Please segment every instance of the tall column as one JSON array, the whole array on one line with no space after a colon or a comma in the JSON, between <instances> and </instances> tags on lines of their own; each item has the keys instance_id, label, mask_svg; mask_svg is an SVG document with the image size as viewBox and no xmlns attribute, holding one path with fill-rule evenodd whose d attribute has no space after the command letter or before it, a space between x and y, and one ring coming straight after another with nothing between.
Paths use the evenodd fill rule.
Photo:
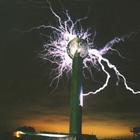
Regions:
<instances>
[{"instance_id":1,"label":"tall column","mask_svg":"<svg viewBox=\"0 0 140 140\"><path fill-rule=\"evenodd\" d=\"M80 53L76 52L75 52L73 60L72 69L72 76L71 91L70 108L70 130L69 128L70 134L81 134L82 128L82 106L80 104L80 96L82 88L82 71L83 59L84 58L80 57Z\"/></svg>"}]
</instances>

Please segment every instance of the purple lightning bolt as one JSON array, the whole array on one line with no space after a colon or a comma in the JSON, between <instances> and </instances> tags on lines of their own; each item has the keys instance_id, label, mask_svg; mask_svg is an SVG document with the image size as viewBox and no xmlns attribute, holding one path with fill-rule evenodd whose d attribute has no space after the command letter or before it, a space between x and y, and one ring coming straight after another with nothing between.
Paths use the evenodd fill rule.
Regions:
<instances>
[{"instance_id":1,"label":"purple lightning bolt","mask_svg":"<svg viewBox=\"0 0 140 140\"><path fill-rule=\"evenodd\" d=\"M123 74L120 73L116 66L111 63L108 59L104 57L104 55L111 51L113 52L117 52L118 55L123 58L123 57L117 50L113 48L114 45L123 41L128 38L132 35L137 33L138 32L133 32L127 35L126 35L119 37L115 37L104 46L100 49L96 49L95 45L94 44L94 40L96 33L96 31L93 36L90 29L88 29L84 30L81 25L80 23L82 20L86 20L88 17L88 15L75 21L72 20L68 12L68 10L63 7L63 12L66 18L63 21L62 19L53 9L50 3L49 1L49 7L53 15L56 20L57 26L47 25L48 26L43 25L36 27L32 28L29 30L23 32L29 32L33 30L44 28L48 28L52 29L52 35L47 35L41 34L49 38L49 41L44 44L44 49L42 53L40 55L43 59L51 62L52 63L56 64L57 68L56 66L52 71L57 74L54 76L52 81L50 85L55 81L57 81L57 85L58 85L60 77L62 77L63 73L67 73L71 72L72 66L72 61L70 57L68 56L67 51L67 46L70 41L76 37L79 37L87 41L89 48L89 52L88 56L84 59L83 64L84 69L87 69L91 75L92 78L92 73L91 69L88 65L89 61L92 65L90 66L102 71L106 74L106 79L103 85L98 89L94 91L82 94L81 99L85 96L89 95L90 94L95 94L106 88L109 82L111 76L109 72L105 69L105 65L103 64L106 64L108 68L112 69L115 72L117 79L116 85L119 85L119 81L122 80L127 90L131 91L134 95L140 93L140 91L134 91L127 83L126 79Z\"/></svg>"}]
</instances>

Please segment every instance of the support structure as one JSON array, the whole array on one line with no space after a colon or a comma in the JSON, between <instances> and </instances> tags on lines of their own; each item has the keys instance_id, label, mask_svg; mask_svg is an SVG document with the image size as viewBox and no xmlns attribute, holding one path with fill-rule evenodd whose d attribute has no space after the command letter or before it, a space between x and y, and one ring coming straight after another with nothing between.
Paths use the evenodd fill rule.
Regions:
<instances>
[{"instance_id":1,"label":"support structure","mask_svg":"<svg viewBox=\"0 0 140 140\"><path fill-rule=\"evenodd\" d=\"M131 128L130 131L131 132L133 133L133 138L139 140L140 138L140 127L133 127L135 128Z\"/></svg>"},{"instance_id":2,"label":"support structure","mask_svg":"<svg viewBox=\"0 0 140 140\"><path fill-rule=\"evenodd\" d=\"M83 58L80 57L80 53L75 53L73 60L72 71L72 78L71 93L70 110L70 127L69 131L71 131L68 133L73 134L81 134L82 132L82 106L80 104L81 93L82 87L82 72Z\"/></svg>"},{"instance_id":3,"label":"support structure","mask_svg":"<svg viewBox=\"0 0 140 140\"><path fill-rule=\"evenodd\" d=\"M88 49L89 47L86 41L80 38L78 38L76 37L68 43L67 50L68 55L72 58L73 63L72 64L72 75L71 92L70 109L70 124L69 133L72 134L79 136L81 136L82 132L82 107L81 98L83 93L82 90L82 74L83 60L88 54ZM80 138L81 137L77 138L80 139Z\"/></svg>"}]
</instances>

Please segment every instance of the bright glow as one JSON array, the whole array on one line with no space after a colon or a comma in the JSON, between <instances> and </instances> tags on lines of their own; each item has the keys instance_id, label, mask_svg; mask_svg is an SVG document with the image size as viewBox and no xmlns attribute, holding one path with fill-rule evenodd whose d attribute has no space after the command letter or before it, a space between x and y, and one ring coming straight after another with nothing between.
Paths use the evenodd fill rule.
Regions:
<instances>
[{"instance_id":1,"label":"bright glow","mask_svg":"<svg viewBox=\"0 0 140 140\"><path fill-rule=\"evenodd\" d=\"M105 68L107 67L115 72L117 80L116 83L117 87L122 80L127 90L131 91L134 95L140 93L140 91L134 91L127 83L127 81L123 74L121 73L115 65L110 63L110 62L106 57L105 59L105 54L109 53L110 52L114 52L118 54L119 56L123 58L119 52L115 49L112 47L116 44L120 42L123 42L124 40L137 32L133 32L127 35L126 35L119 37L115 37L104 46L100 49L96 49L98 48L94 45L94 38L96 34L96 31L94 35L91 34L90 29L84 29L81 25L82 20L85 20L89 17L87 16L80 18L75 21L72 20L68 12L68 10L63 7L63 12L65 19L60 17L53 9L50 3L48 1L50 9L53 15L56 20L56 24L55 26L51 25L42 25L38 27L31 28L30 30L24 32L29 32L33 30L38 29L38 30L42 28L46 29L47 28L52 29L52 34L48 36L48 35L41 34L49 38L49 41L44 44L44 49L40 55L43 59L55 64L56 67L52 70L54 76L50 85L52 85L55 80L57 84L56 88L57 88L59 81L59 80L63 74L64 73L68 74L67 73L71 72L72 66L72 61L68 55L67 52L67 46L70 41L77 37L86 40L87 43L89 47L88 54L88 56L84 59L83 64L83 68L88 70L93 78L91 69L93 68L93 67L100 71L104 72L106 76L106 80L105 80L103 85L98 89L94 91L92 91L88 93L83 94L83 96L85 96L91 94L95 94L106 88L109 82L111 76L107 69Z\"/></svg>"},{"instance_id":2,"label":"bright glow","mask_svg":"<svg viewBox=\"0 0 140 140\"><path fill-rule=\"evenodd\" d=\"M68 135L60 134L55 134L43 133L38 133L37 135L41 136L54 137L60 137L58 138L64 137L68 137Z\"/></svg>"},{"instance_id":3,"label":"bright glow","mask_svg":"<svg viewBox=\"0 0 140 140\"><path fill-rule=\"evenodd\" d=\"M21 136L21 134L26 134L21 131L16 131L15 133L14 131L14 136L17 136L15 137L20 138Z\"/></svg>"},{"instance_id":4,"label":"bright glow","mask_svg":"<svg viewBox=\"0 0 140 140\"><path fill-rule=\"evenodd\" d=\"M60 138L64 137L68 137L69 135L64 134L60 134L54 133L55 134L51 133L39 133L31 132L27 132L17 131L16 134L17 137L21 137L21 134L26 135L34 135L41 136L52 137L56 137Z\"/></svg>"},{"instance_id":5,"label":"bright glow","mask_svg":"<svg viewBox=\"0 0 140 140\"><path fill-rule=\"evenodd\" d=\"M83 87L81 85L81 89L80 98L80 106L83 106Z\"/></svg>"}]
</instances>

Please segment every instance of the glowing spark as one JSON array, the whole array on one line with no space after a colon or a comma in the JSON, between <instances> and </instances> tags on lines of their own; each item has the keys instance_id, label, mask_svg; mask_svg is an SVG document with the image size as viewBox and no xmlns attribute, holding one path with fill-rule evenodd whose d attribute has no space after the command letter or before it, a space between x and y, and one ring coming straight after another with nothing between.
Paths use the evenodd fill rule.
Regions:
<instances>
[{"instance_id":1,"label":"glowing spark","mask_svg":"<svg viewBox=\"0 0 140 140\"><path fill-rule=\"evenodd\" d=\"M89 46L89 53L87 57L83 60L83 68L88 70L92 76L91 68L88 66L89 62L93 65L90 66L93 67L99 70L102 70L106 75L106 79L104 83L100 88L93 92L90 92L82 95L85 96L91 94L95 94L99 92L105 88L108 84L111 76L109 72L106 69L104 63L106 64L108 68L113 69L116 75L117 79L116 85L118 85L120 80L123 81L124 84L127 90L131 91L134 95L140 93L140 91L135 91L130 87L128 85L126 79L119 71L115 65L111 64L109 60L103 56L106 54L110 51L115 52L117 52L118 55L123 58L119 52L115 49L113 47L114 45L123 41L127 38L129 38L131 35L136 33L137 32L133 32L128 35L125 35L121 37L116 37L110 41L101 49L96 49L93 41L96 34L96 31L94 35L90 34L90 29L88 29L84 30L81 25L81 21L87 19L88 15L75 21L72 20L69 14L67 9L65 9L65 7L63 12L65 17L64 21L58 14L56 14L51 5L48 1L50 9L53 15L56 19L57 24L56 26L50 25L44 26L46 25L40 25L42 26L32 28L25 32L29 32L35 29L45 28L49 28L52 29L52 35L46 37L50 38L49 39L49 42L45 43L43 52L39 55L45 60L47 60L57 65L57 66L53 71L56 75L53 79L50 85L55 81L57 81L57 85L58 85L60 77L64 74L62 73L67 73L71 72L72 65L72 61L70 57L68 56L67 51L67 46L70 41L76 37L82 38L82 39L86 40Z\"/></svg>"},{"instance_id":2,"label":"glowing spark","mask_svg":"<svg viewBox=\"0 0 140 140\"><path fill-rule=\"evenodd\" d=\"M34 136L40 136L53 137L61 138L64 137L69 137L69 135L67 134L55 133L51 133L47 132L49 133L45 132L44 133L40 132L39 133L33 132L27 132L17 131L14 133L18 133L19 134L15 137L21 137L21 135L25 135Z\"/></svg>"}]
</instances>

